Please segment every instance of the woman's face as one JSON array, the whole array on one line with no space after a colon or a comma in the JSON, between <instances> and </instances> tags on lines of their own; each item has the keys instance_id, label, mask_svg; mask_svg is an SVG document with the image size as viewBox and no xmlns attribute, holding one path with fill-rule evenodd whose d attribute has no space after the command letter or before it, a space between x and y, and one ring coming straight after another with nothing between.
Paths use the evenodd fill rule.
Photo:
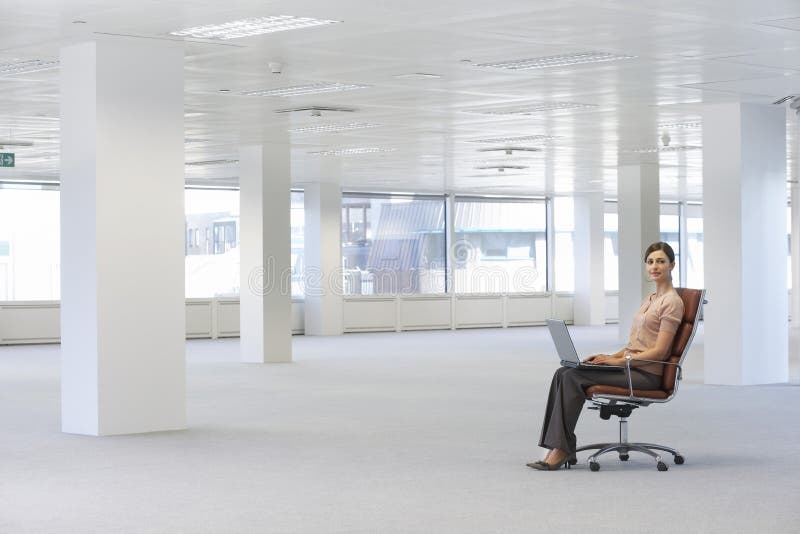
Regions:
<instances>
[{"instance_id":1,"label":"woman's face","mask_svg":"<svg viewBox=\"0 0 800 534\"><path fill-rule=\"evenodd\" d=\"M657 282L670 278L670 274L674 267L674 263L671 263L667 255L662 250L657 250L648 255L645 262L648 275L652 281Z\"/></svg>"}]
</instances>

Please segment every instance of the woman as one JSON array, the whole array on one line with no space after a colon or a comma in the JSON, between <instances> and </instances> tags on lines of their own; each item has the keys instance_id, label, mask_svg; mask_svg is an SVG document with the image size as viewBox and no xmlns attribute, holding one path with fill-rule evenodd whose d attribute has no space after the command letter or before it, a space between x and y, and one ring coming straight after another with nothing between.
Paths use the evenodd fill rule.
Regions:
<instances>
[{"instance_id":1,"label":"woman","mask_svg":"<svg viewBox=\"0 0 800 534\"><path fill-rule=\"evenodd\" d=\"M654 390L660 388L664 365L656 363L637 362L636 360L664 360L668 357L676 331L682 319L684 310L683 301L673 287L671 273L675 266L673 249L667 243L657 242L649 246L645 252L644 259L649 278L657 285L655 293L646 298L634 317L629 342L626 347L613 354L596 354L584 360L596 364L625 366L627 358L631 358L631 378L634 389ZM576 439L574 431L585 400L585 389L597 384L628 387L628 380L625 373L586 370L562 367L553 376L539 445L550 450L544 459L526 465L537 470L555 470L566 464L575 462Z\"/></svg>"}]
</instances>

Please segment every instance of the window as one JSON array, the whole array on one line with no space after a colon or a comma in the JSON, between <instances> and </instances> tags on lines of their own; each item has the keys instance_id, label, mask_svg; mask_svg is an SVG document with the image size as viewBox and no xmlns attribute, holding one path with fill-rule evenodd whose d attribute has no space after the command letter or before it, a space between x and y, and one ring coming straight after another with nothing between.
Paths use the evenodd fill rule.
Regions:
<instances>
[{"instance_id":1,"label":"window","mask_svg":"<svg viewBox=\"0 0 800 534\"><path fill-rule=\"evenodd\" d=\"M237 296L239 292L240 261L239 256L239 191L185 189L186 233L185 281L187 298L203 298L225 296Z\"/></svg>"},{"instance_id":2,"label":"window","mask_svg":"<svg viewBox=\"0 0 800 534\"><path fill-rule=\"evenodd\" d=\"M295 298L300 298L304 297L304 284L303 284L305 272L304 249L304 193L301 191L292 191L290 199L291 204L290 211L291 241L291 295Z\"/></svg>"},{"instance_id":3,"label":"window","mask_svg":"<svg viewBox=\"0 0 800 534\"><path fill-rule=\"evenodd\" d=\"M619 253L618 230L618 206L616 202L605 201L604 204L604 287L605 291L618 291L619 287Z\"/></svg>"},{"instance_id":4,"label":"window","mask_svg":"<svg viewBox=\"0 0 800 534\"><path fill-rule=\"evenodd\" d=\"M0 186L0 300L59 300L60 294L60 194L57 190L37 188L9 188Z\"/></svg>"},{"instance_id":5,"label":"window","mask_svg":"<svg viewBox=\"0 0 800 534\"><path fill-rule=\"evenodd\" d=\"M574 218L574 202L572 197L555 197L553 201L554 231L555 240L554 261L554 267L555 291L574 292L574 286Z\"/></svg>"},{"instance_id":6,"label":"window","mask_svg":"<svg viewBox=\"0 0 800 534\"><path fill-rule=\"evenodd\" d=\"M455 204L453 260L454 287L456 292L469 293L546 292L547 270L546 231L546 206L544 200L457 198Z\"/></svg>"},{"instance_id":7,"label":"window","mask_svg":"<svg viewBox=\"0 0 800 534\"><path fill-rule=\"evenodd\" d=\"M702 205L696 204L688 204L686 207L686 223L687 237L685 261L686 269L686 286L693 288L704 288L703 221Z\"/></svg>"},{"instance_id":8,"label":"window","mask_svg":"<svg viewBox=\"0 0 800 534\"><path fill-rule=\"evenodd\" d=\"M788 255L787 260L787 286L788 290L792 290L792 273L791 250L791 236L792 230L791 223L792 219L791 214L792 216L791 203L787 207L787 237L788 247L787 251Z\"/></svg>"},{"instance_id":9,"label":"window","mask_svg":"<svg viewBox=\"0 0 800 534\"><path fill-rule=\"evenodd\" d=\"M672 273L673 282L675 286L679 286L681 278L680 274L682 261L679 241L680 239L680 228L679 205L676 203L660 203L660 218L659 222L660 234L660 240L669 244L675 253L675 268Z\"/></svg>"},{"instance_id":10,"label":"window","mask_svg":"<svg viewBox=\"0 0 800 534\"><path fill-rule=\"evenodd\" d=\"M344 293L348 295L412 294L442 293L446 287L445 206L445 197L393 196L344 194L342 200L342 262L344 270Z\"/></svg>"}]
</instances>

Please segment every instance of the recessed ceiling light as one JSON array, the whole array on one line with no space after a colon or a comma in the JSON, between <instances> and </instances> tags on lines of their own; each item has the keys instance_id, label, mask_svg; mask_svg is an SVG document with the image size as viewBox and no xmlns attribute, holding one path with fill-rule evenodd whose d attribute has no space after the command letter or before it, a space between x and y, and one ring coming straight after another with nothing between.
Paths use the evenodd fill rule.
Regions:
<instances>
[{"instance_id":1,"label":"recessed ceiling light","mask_svg":"<svg viewBox=\"0 0 800 534\"><path fill-rule=\"evenodd\" d=\"M287 97L306 95L362 89L369 88L369 85L353 84L349 84L334 82L320 82L317 83L286 87L281 88L243 91L240 94L244 96L264 96Z\"/></svg>"},{"instance_id":2,"label":"recessed ceiling light","mask_svg":"<svg viewBox=\"0 0 800 534\"><path fill-rule=\"evenodd\" d=\"M545 112L592 108L598 107L596 105L571 102L535 102L533 103L511 107L478 108L466 109L463 112L487 115L530 115Z\"/></svg>"},{"instance_id":3,"label":"recessed ceiling light","mask_svg":"<svg viewBox=\"0 0 800 534\"><path fill-rule=\"evenodd\" d=\"M199 26L176 31L169 33L172 35L205 39L213 39L226 40L270 33L311 27L336 23L341 21L315 19L311 18L288 16L268 16L238 20L220 24Z\"/></svg>"},{"instance_id":4,"label":"recessed ceiling light","mask_svg":"<svg viewBox=\"0 0 800 534\"><path fill-rule=\"evenodd\" d=\"M6 76L36 72L56 68L59 66L59 60L51 60L34 59L30 60L17 61L10 63L0 64L0 76Z\"/></svg>"},{"instance_id":5,"label":"recessed ceiling light","mask_svg":"<svg viewBox=\"0 0 800 534\"><path fill-rule=\"evenodd\" d=\"M329 156L352 155L393 152L397 150L394 148L370 147L356 147L352 148L348 148L313 152L309 152L308 154L318 156Z\"/></svg>"},{"instance_id":6,"label":"recessed ceiling light","mask_svg":"<svg viewBox=\"0 0 800 534\"><path fill-rule=\"evenodd\" d=\"M554 140L560 138L560 136L548 135L526 135L524 136L520 136L500 137L471 140L468 142L478 143L497 144L519 142L530 142Z\"/></svg>"},{"instance_id":7,"label":"recessed ceiling light","mask_svg":"<svg viewBox=\"0 0 800 534\"><path fill-rule=\"evenodd\" d=\"M631 59L635 58L635 56L590 51L580 53L514 60L487 63L475 64L479 67L500 68L514 70L524 70L568 66L580 64L604 62Z\"/></svg>"},{"instance_id":8,"label":"recessed ceiling light","mask_svg":"<svg viewBox=\"0 0 800 534\"><path fill-rule=\"evenodd\" d=\"M214 166L235 165L239 163L239 160L231 159L221 159L217 160L212 160L189 162L184 163L187 166L193 167L210 166Z\"/></svg>"},{"instance_id":9,"label":"recessed ceiling light","mask_svg":"<svg viewBox=\"0 0 800 534\"><path fill-rule=\"evenodd\" d=\"M337 132L361 129L372 128L381 126L380 124L366 123L346 123L344 124L330 124L300 127L289 129L288 131L292 133L322 133Z\"/></svg>"},{"instance_id":10,"label":"recessed ceiling light","mask_svg":"<svg viewBox=\"0 0 800 534\"><path fill-rule=\"evenodd\" d=\"M400 79L431 79L440 78L443 76L429 73L409 73L407 74L394 75L393 77Z\"/></svg>"}]
</instances>

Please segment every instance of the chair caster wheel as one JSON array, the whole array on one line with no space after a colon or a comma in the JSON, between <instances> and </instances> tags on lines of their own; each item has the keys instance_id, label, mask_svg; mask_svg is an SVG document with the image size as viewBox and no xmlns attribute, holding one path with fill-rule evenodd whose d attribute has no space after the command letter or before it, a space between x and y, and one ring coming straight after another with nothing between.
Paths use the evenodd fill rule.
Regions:
<instances>
[{"instance_id":1,"label":"chair caster wheel","mask_svg":"<svg viewBox=\"0 0 800 534\"><path fill-rule=\"evenodd\" d=\"M595 462L590 462L589 465L591 471L595 472L600 470L600 466L599 463Z\"/></svg>"},{"instance_id":2,"label":"chair caster wheel","mask_svg":"<svg viewBox=\"0 0 800 534\"><path fill-rule=\"evenodd\" d=\"M674 458L674 463L678 465L684 464L685 460L683 456L679 455L675 455Z\"/></svg>"},{"instance_id":3,"label":"chair caster wheel","mask_svg":"<svg viewBox=\"0 0 800 534\"><path fill-rule=\"evenodd\" d=\"M667 465L662 461L657 463L657 469L660 471L667 471L668 469Z\"/></svg>"},{"instance_id":4,"label":"chair caster wheel","mask_svg":"<svg viewBox=\"0 0 800 534\"><path fill-rule=\"evenodd\" d=\"M628 461L629 459L629 455L627 454L620 454L619 457L620 461Z\"/></svg>"}]
</instances>

